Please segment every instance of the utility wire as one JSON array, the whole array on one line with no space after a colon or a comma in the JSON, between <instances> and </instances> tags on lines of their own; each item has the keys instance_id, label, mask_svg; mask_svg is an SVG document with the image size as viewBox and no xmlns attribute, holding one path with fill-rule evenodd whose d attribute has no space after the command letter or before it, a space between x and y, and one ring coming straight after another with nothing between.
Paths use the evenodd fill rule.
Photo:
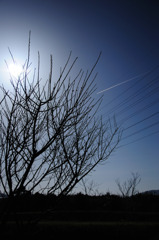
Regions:
<instances>
[{"instance_id":1,"label":"utility wire","mask_svg":"<svg viewBox=\"0 0 159 240\"><path fill-rule=\"evenodd\" d=\"M157 93L159 91L159 87L156 88L146 94L140 98L138 99L134 102L127 106L123 109L117 113L117 116L122 114L128 110L129 110L134 107L138 104L145 100L146 99L147 99L152 96L152 95Z\"/></svg>"},{"instance_id":2,"label":"utility wire","mask_svg":"<svg viewBox=\"0 0 159 240\"><path fill-rule=\"evenodd\" d=\"M159 115L159 112L155 112L157 113L152 114L149 116L131 125L124 129L124 131L125 131L143 122L157 115L158 113Z\"/></svg>"},{"instance_id":3,"label":"utility wire","mask_svg":"<svg viewBox=\"0 0 159 240\"><path fill-rule=\"evenodd\" d=\"M110 101L101 108L101 110L106 106L110 105L110 104L122 96L131 89L135 86L140 82L142 81L151 74L156 71L159 67L159 65L156 66L151 70L146 73L143 77L138 80L132 85L125 90L114 98L114 99Z\"/></svg>"},{"instance_id":4,"label":"utility wire","mask_svg":"<svg viewBox=\"0 0 159 240\"><path fill-rule=\"evenodd\" d=\"M155 82L152 84L148 83L148 84L143 87L142 87L137 91L133 94L132 94L126 98L121 102L115 106L103 115L107 114L108 114L108 115L122 107L126 104L130 102L133 99L139 95L141 95L142 92L145 92L145 90L151 88L149 87L154 85L153 84L158 83L159 81L157 83L156 78L158 81L159 79L159 77L157 77L155 78ZM155 88L145 95L139 99L138 100L137 99L135 103L137 104L137 101L140 101L145 100L143 99L152 95L158 91L159 89L159 87L155 87ZM129 107L128 105L126 108L125 106L125 109ZM154 78L153 80L150 82L154 81ZM121 111L122 113L122 110Z\"/></svg>"},{"instance_id":5,"label":"utility wire","mask_svg":"<svg viewBox=\"0 0 159 240\"><path fill-rule=\"evenodd\" d=\"M133 108L136 106L140 106L140 103L145 101L144 100L146 99L146 101L151 97L158 93L159 89L159 76L154 77L155 72L158 68L159 70L159 65L158 65L150 71L145 74L144 76L139 79L132 85L125 90L120 94L103 106L100 110L111 104L117 100L118 100L117 105L113 106L110 110L103 114L104 115L108 115L111 117L110 115L117 110L116 115L117 118L124 114L124 115L129 112ZM159 103L159 98L151 102L145 105L145 104L141 107L132 113L120 120L121 125L128 123L128 120L145 111L155 105ZM154 117L159 114L159 112L157 111L153 113L138 121L127 126L123 131L124 132L140 124L145 121ZM159 121L156 122L151 124L122 138L122 141L149 129L150 129L159 124ZM156 131L152 133L143 137L139 138L124 145L125 146L145 138L152 135L156 134ZM129 93L134 87L134 93L131 92L129 96L123 99L124 94ZM153 74L153 79L148 80L152 75ZM119 101L120 98L124 100ZM137 88L136 90L137 86L138 84L138 90Z\"/></svg>"},{"instance_id":6,"label":"utility wire","mask_svg":"<svg viewBox=\"0 0 159 240\"><path fill-rule=\"evenodd\" d=\"M144 107L139 109L128 116L121 120L120 121L121 124L125 123L128 119L132 118L137 115L143 112L153 106L157 104L158 102L159 104L159 97L158 99L148 104Z\"/></svg>"},{"instance_id":7,"label":"utility wire","mask_svg":"<svg viewBox=\"0 0 159 240\"><path fill-rule=\"evenodd\" d=\"M122 140L124 140L137 134L148 129L153 127L154 126L159 124L159 121L156 122L141 129L135 132L124 137Z\"/></svg>"},{"instance_id":8,"label":"utility wire","mask_svg":"<svg viewBox=\"0 0 159 240\"><path fill-rule=\"evenodd\" d=\"M125 144L121 145L118 147L117 148L125 147L126 146L137 142L149 137L159 133L159 129L158 131L156 131L147 135L144 136L135 140Z\"/></svg>"}]
</instances>

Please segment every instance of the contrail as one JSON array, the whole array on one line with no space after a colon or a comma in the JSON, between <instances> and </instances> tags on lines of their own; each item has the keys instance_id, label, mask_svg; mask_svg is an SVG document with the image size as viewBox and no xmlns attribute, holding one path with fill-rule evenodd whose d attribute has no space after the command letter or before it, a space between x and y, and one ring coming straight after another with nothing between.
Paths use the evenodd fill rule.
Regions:
<instances>
[{"instance_id":1,"label":"contrail","mask_svg":"<svg viewBox=\"0 0 159 240\"><path fill-rule=\"evenodd\" d=\"M143 73L134 77L124 81L120 83L114 85L101 91L96 94L99 94L105 92L114 88L118 86L122 85L135 79L147 73L146 71L145 73Z\"/></svg>"}]
</instances>

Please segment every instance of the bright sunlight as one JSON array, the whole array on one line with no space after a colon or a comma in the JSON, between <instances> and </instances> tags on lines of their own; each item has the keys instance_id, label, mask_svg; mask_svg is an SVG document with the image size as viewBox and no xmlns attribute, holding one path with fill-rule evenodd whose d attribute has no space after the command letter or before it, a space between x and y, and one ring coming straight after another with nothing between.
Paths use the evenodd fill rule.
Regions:
<instances>
[{"instance_id":1,"label":"bright sunlight","mask_svg":"<svg viewBox=\"0 0 159 240\"><path fill-rule=\"evenodd\" d=\"M23 70L22 66L18 64L14 63L13 63L8 66L8 70L11 75L12 76L16 78L17 78L22 74Z\"/></svg>"}]
</instances>

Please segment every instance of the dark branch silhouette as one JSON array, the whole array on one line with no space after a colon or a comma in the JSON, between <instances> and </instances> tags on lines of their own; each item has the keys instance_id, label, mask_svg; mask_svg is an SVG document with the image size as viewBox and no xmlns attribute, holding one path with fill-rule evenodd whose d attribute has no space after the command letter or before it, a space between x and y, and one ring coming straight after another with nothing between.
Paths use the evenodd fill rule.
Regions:
<instances>
[{"instance_id":1,"label":"dark branch silhouette","mask_svg":"<svg viewBox=\"0 0 159 240\"><path fill-rule=\"evenodd\" d=\"M100 54L90 72L85 72L81 69L73 80L70 77L71 72L77 60L77 57L71 64L71 53L57 80L52 81L53 63L52 55L50 58L50 71L48 80L44 84L40 77L40 55L38 52L38 66L37 77L34 73L33 79L30 80L30 37L29 40L27 62L23 65L24 70L17 80L11 76L11 81L12 91L8 91L1 85L1 89L4 95L1 105L1 132L0 155L0 178L1 190L9 196L21 195L24 191L35 192L50 194L68 194L74 187L81 180L100 163L106 161L110 155L115 149L120 139L121 133L115 121L114 122L108 121L103 124L102 118L97 117L97 112L102 99L95 100L92 95L96 92L95 79L92 75L95 67L99 60Z\"/></svg>"},{"instance_id":2,"label":"dark branch silhouette","mask_svg":"<svg viewBox=\"0 0 159 240\"><path fill-rule=\"evenodd\" d=\"M141 179L139 174L137 173L132 173L132 177L126 181L125 181L121 184L118 178L116 181L116 183L120 192L123 197L133 196L138 193L137 189L137 185L140 183Z\"/></svg>"}]
</instances>

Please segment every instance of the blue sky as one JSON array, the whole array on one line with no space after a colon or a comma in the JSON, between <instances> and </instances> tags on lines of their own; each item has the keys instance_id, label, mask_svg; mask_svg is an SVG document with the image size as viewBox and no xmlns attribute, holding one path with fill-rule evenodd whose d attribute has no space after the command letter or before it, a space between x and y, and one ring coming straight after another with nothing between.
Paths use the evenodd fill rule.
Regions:
<instances>
[{"instance_id":1,"label":"blue sky","mask_svg":"<svg viewBox=\"0 0 159 240\"><path fill-rule=\"evenodd\" d=\"M141 75L133 80L103 93L103 102L99 114L103 114L103 119L111 118L115 113L117 122L122 123L125 130L123 134L123 139L120 144L118 149L114 152L105 165L98 166L89 178L94 180L99 186L99 191L104 193L109 190L111 192L116 193L117 189L115 181L118 178L122 181L130 177L131 172L138 172L141 176L141 182L139 186L140 191L151 189L159 189L159 125L158 121L159 103L158 91L159 85L159 68L156 67L159 63L159 2L154 0L128 0L130 1L118 0L105 1L99 0L94 1L86 0L77 1L53 0L31 0L25 1L21 0L0 0L0 70L1 76L0 83L8 85L7 75L4 69L6 68L4 60L10 61L8 46L10 47L15 57L18 61L22 62L26 59L28 35L30 29L32 31L31 44L31 57L34 67L37 62L37 51L39 50L41 54L41 74L44 79L49 72L49 56L52 52L55 64L55 71L59 71L60 65L62 67L71 49L74 57L78 55L77 69L82 68L86 70L91 68L97 57L100 51L102 51L102 55L96 70L98 72L97 83L97 92L98 92L132 78Z\"/></svg>"}]
</instances>

